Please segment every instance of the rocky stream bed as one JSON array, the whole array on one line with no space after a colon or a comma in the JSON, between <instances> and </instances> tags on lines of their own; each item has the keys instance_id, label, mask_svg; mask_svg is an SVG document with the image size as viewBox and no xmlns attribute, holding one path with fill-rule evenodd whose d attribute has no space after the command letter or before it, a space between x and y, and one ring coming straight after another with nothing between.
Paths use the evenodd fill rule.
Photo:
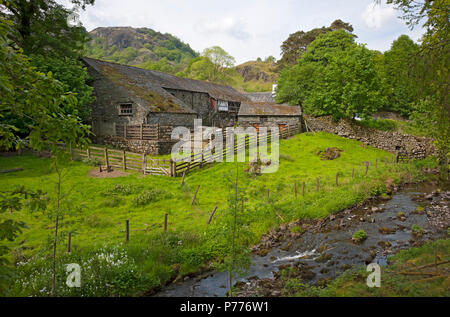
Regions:
<instances>
[{"instance_id":1,"label":"rocky stream bed","mask_svg":"<svg viewBox=\"0 0 450 317\"><path fill-rule=\"evenodd\" d=\"M284 268L293 267L297 269L299 279L311 285L324 284L350 268L375 262L381 265L387 265L387 257L401 250L420 245L427 241L447 236L450 223L450 209L449 205L450 191L439 191L435 184L411 184L400 189L395 187L391 197L370 199L363 204L353 207L319 220L300 220L281 226L262 237L260 243L252 248L251 266L246 275L236 279L235 284L239 290L237 296L280 296L281 292L278 283L279 271ZM199 297L225 296L228 289L228 276L226 272L209 272L168 286L155 296ZM368 238L359 244L352 241L352 235L359 230L364 230ZM424 229L420 234L414 234L412 227Z\"/></svg>"}]
</instances>

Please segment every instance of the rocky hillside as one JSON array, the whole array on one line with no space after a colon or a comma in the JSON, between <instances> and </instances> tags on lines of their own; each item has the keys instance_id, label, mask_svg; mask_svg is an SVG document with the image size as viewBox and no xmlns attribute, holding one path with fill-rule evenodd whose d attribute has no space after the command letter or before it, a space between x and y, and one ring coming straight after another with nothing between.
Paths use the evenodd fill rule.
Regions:
<instances>
[{"instance_id":1,"label":"rocky hillside","mask_svg":"<svg viewBox=\"0 0 450 317\"><path fill-rule=\"evenodd\" d=\"M116 27L100 27L90 32L91 40L87 46L87 56L89 57L130 65L147 65L158 64L174 67L187 64L193 58L197 57L198 53L193 50L188 44L184 43L173 35L167 33L163 34L148 28Z\"/></svg>"},{"instance_id":2,"label":"rocky hillside","mask_svg":"<svg viewBox=\"0 0 450 317\"><path fill-rule=\"evenodd\" d=\"M276 83L278 75L276 68L276 64L272 62L266 61L250 61L234 67L236 74L234 77L235 82L235 86L249 92L257 92L272 91L272 85Z\"/></svg>"},{"instance_id":3,"label":"rocky hillside","mask_svg":"<svg viewBox=\"0 0 450 317\"><path fill-rule=\"evenodd\" d=\"M178 74L184 71L191 60L199 56L190 46L171 34L164 34L148 28L116 27L100 27L90 32L91 39L86 48L86 55L92 58L164 72L174 74ZM274 62L270 61L260 61L250 61L235 67L230 73L231 79L229 84L241 91L255 92L272 91L272 84L276 82L277 77L276 66Z\"/></svg>"}]
</instances>

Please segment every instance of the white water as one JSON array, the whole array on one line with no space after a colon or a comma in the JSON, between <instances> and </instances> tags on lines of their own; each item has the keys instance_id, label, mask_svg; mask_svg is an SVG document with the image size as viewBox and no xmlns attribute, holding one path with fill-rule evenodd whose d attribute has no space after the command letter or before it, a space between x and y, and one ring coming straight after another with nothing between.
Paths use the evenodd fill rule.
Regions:
<instances>
[{"instance_id":1,"label":"white water","mask_svg":"<svg viewBox=\"0 0 450 317\"><path fill-rule=\"evenodd\" d=\"M285 261L288 261L298 259L300 258L312 256L316 254L316 250L314 248L314 250L302 252L296 251L297 255L293 256L288 256L280 258L278 258L271 263L274 263Z\"/></svg>"}]
</instances>

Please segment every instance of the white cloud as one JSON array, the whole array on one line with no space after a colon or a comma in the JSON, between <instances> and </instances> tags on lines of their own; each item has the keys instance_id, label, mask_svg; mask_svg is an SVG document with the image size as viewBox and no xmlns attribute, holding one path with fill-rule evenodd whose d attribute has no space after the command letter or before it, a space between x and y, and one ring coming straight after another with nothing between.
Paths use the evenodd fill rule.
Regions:
<instances>
[{"instance_id":1,"label":"white cloud","mask_svg":"<svg viewBox=\"0 0 450 317\"><path fill-rule=\"evenodd\" d=\"M391 6L384 5L380 4L370 3L372 4L368 4L365 10L362 15L363 19L368 27L371 28L379 29L385 26L388 21L392 21L396 19L396 13L395 9Z\"/></svg>"},{"instance_id":2,"label":"white cloud","mask_svg":"<svg viewBox=\"0 0 450 317\"><path fill-rule=\"evenodd\" d=\"M412 38L418 38L423 31L419 29L411 32L402 21L396 18L397 12L390 5L374 6L374 0L322 0L318 1L304 0L188 0L96 0L93 7L89 6L80 15L80 19L89 31L99 26L119 26L148 27L163 33L171 33L190 45L195 50L200 52L209 47L218 45L235 57L238 64L261 57L262 58L272 55L279 59L281 44L290 34L300 30L307 31L317 27L328 26L336 19L340 19L353 25L358 42L366 43L370 49L387 50L399 34L418 34ZM71 6L71 0L56 0L61 3Z\"/></svg>"},{"instance_id":3,"label":"white cloud","mask_svg":"<svg viewBox=\"0 0 450 317\"><path fill-rule=\"evenodd\" d=\"M248 40L251 36L246 30L246 25L244 20L229 16L221 18L212 20L202 21L195 26L195 28L198 32L209 35L220 34L224 34L236 39L241 40Z\"/></svg>"}]
</instances>

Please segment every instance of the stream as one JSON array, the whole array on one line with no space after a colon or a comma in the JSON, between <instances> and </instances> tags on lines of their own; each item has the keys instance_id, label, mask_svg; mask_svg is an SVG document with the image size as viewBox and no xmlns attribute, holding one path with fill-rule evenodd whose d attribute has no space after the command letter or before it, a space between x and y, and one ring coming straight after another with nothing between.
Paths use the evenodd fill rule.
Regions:
<instances>
[{"instance_id":1,"label":"stream","mask_svg":"<svg viewBox=\"0 0 450 317\"><path fill-rule=\"evenodd\" d=\"M294 265L301 268L301 277L305 282L313 284L332 279L352 266L359 266L375 262L381 265L386 265L388 256L403 249L418 245L424 241L436 239L446 235L450 223L449 192L436 192L436 186L424 183L407 186L393 194L390 200L372 199L361 206L350 208L321 220L297 221L273 231L262 238L260 244L252 248L251 265L246 275L236 279L235 283L251 285L249 281L274 278L274 273L284 267ZM228 272L210 272L168 286L155 295L161 297L224 297L228 290ZM367 239L361 243L353 243L352 234L361 229L367 233ZM413 235L411 227L416 224L425 230L422 236ZM290 229L295 226L302 228L302 233L293 233Z\"/></svg>"}]
</instances>

